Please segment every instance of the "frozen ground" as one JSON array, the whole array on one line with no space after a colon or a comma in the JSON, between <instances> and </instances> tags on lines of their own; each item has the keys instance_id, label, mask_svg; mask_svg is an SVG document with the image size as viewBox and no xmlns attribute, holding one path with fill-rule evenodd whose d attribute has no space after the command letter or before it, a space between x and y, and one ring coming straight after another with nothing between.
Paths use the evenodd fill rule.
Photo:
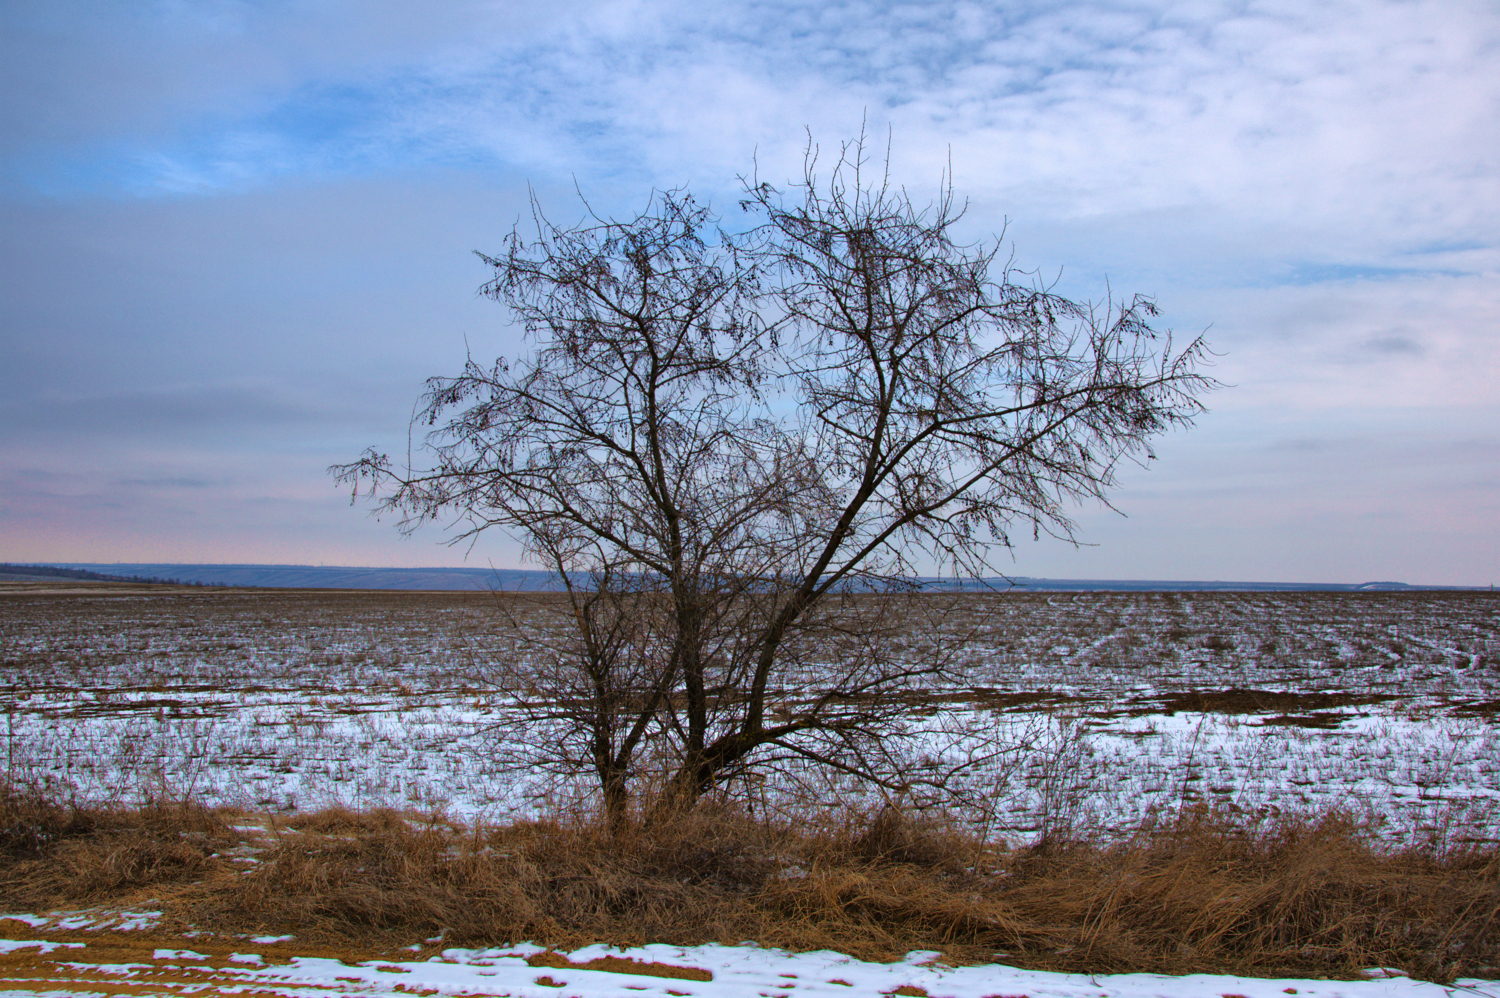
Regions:
<instances>
[{"instance_id":1,"label":"frozen ground","mask_svg":"<svg viewBox=\"0 0 1500 998\"><path fill-rule=\"evenodd\" d=\"M910 693L916 717L977 719L1019 747L993 772L968 775L989 792L994 831L1024 839L1048 825L1090 819L1123 829L1153 810L1207 798L1254 809L1306 810L1338 805L1383 815L1393 837L1443 835L1447 827L1500 829L1500 600L1483 593L1111 593L944 596L943 634L910 634L912 646L969 634L956 683ZM6 711L5 763L11 776L69 787L94 798L128 797L146 787L261 808L310 808L330 803L447 809L457 815L501 815L527 806L517 792L526 777L503 761L519 736L483 685L485 662L505 652L491 596L451 593L163 590L0 586L0 700Z\"/></svg>"},{"instance_id":2,"label":"frozen ground","mask_svg":"<svg viewBox=\"0 0 1500 998\"><path fill-rule=\"evenodd\" d=\"M295 940L246 940L236 951L215 952L208 947L125 950L117 943L0 939L0 995L155 994L244 993L302 998L333 994L384 996L441 995L501 995L523 998L854 998L895 995L943 998L1287 998L1436 998L1464 994L1496 998L1500 992L1492 981L1464 980L1442 987L1371 967L1363 981L1246 978L1229 976L1077 975L1022 970L1001 965L951 967L932 962L936 954L916 952L897 964L866 963L829 951L794 954L747 945L684 947L653 945L624 950L593 946L567 954L546 954L534 945L481 950L422 947L410 959L350 960L300 955Z\"/></svg>"}]
</instances>

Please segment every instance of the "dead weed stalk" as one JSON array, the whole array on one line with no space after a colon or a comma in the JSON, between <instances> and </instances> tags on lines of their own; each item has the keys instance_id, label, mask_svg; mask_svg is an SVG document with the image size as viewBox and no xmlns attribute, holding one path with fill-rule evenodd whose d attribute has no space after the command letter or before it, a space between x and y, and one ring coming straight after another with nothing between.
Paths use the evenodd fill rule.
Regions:
<instances>
[{"instance_id":1,"label":"dead weed stalk","mask_svg":"<svg viewBox=\"0 0 1500 998\"><path fill-rule=\"evenodd\" d=\"M466 828L435 816L336 809L292 817L260 818L177 803L93 811L66 807L11 788L0 798L0 903L10 910L153 900L175 924L219 933L290 932L309 943L399 944L438 934L454 944L501 944L531 940L546 945L736 942L747 939L794 949L832 948L865 958L891 958L916 949L939 949L954 961L988 961L1070 971L1355 976L1365 967L1396 967L1432 981L1496 972L1500 954L1500 854L1493 846L1448 850L1385 847L1360 824L1344 815L1251 817L1201 808L1141 830L1128 841L1052 840L1009 852L974 840L952 825L888 810L812 825L775 824L709 805L661 827L627 826L613 834L587 817Z\"/></svg>"}]
</instances>

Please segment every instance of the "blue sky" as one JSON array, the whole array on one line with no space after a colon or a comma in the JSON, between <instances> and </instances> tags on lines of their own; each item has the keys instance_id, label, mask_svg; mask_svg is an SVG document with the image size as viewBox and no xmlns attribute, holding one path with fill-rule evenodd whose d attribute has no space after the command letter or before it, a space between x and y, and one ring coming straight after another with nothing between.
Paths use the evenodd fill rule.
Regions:
<instances>
[{"instance_id":1,"label":"blue sky","mask_svg":"<svg viewBox=\"0 0 1500 998\"><path fill-rule=\"evenodd\" d=\"M1183 335L1208 328L1225 388L1195 430L1163 440L1151 470L1126 473L1113 511L1080 509L1084 547L1022 542L1010 570L1032 576L1490 583L1500 570L1500 9L1487 2L880 3L492 2L58 2L0 7L0 263L0 559L515 565L515 549L499 537L464 554L435 529L408 539L346 504L323 470L370 444L399 449L423 378L457 370L464 355L514 354L521 344L501 308L474 295L486 272L469 251L497 249L534 187L555 218L576 210L575 181L601 211L630 212L654 186L688 185L731 215L739 173L795 174L806 132L830 146L861 127L892 138L892 175L920 196L951 161L972 237L1004 232L1021 265L1060 275L1059 290L1079 298L1146 291Z\"/></svg>"}]
</instances>

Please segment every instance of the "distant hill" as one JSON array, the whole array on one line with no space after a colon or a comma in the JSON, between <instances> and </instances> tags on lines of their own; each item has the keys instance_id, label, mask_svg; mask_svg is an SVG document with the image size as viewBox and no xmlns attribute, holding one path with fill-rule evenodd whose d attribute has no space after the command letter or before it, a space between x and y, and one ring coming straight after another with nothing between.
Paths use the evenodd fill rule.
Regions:
<instances>
[{"instance_id":1,"label":"distant hill","mask_svg":"<svg viewBox=\"0 0 1500 998\"><path fill-rule=\"evenodd\" d=\"M327 566L142 563L50 563L49 570L79 572L85 575L60 577L90 577L112 581L174 581L187 584L226 585L283 588L473 591L492 589L545 591L557 588L550 573L534 570L451 567L381 568ZM976 582L927 578L919 581L935 590L981 591L988 588L1004 591L1144 591L1199 592L1224 591L1255 592L1296 591L1332 592L1476 589L1483 587L1419 586L1397 582L1325 583L1144 580L1070 580L1018 577L1008 580L999 578ZM19 566L33 572L39 566Z\"/></svg>"},{"instance_id":2,"label":"distant hill","mask_svg":"<svg viewBox=\"0 0 1500 998\"><path fill-rule=\"evenodd\" d=\"M187 582L174 578L150 577L134 575L107 574L76 567L62 567L50 565L36 565L0 563L0 581L51 581L55 580L125 582L141 584L190 585L212 584L214 583Z\"/></svg>"},{"instance_id":3,"label":"distant hill","mask_svg":"<svg viewBox=\"0 0 1500 998\"><path fill-rule=\"evenodd\" d=\"M146 563L65 563L62 568L117 575L170 576L184 581L215 585L287 588L477 591L493 588L537 590L549 589L550 574L540 571L476 568L373 568L326 566Z\"/></svg>"},{"instance_id":4,"label":"distant hill","mask_svg":"<svg viewBox=\"0 0 1500 998\"><path fill-rule=\"evenodd\" d=\"M1256 592L1298 591L1321 592L1482 590L1487 587L1415 585L1388 581L1357 583L1269 582L1152 580L1070 580L1015 577L1015 588L1033 591L1130 591L1209 592L1219 591ZM1007 580L987 580L983 583L970 580L960 582L932 580L931 584L939 588L969 590L983 589L988 582L1002 589L1007 587Z\"/></svg>"}]
</instances>

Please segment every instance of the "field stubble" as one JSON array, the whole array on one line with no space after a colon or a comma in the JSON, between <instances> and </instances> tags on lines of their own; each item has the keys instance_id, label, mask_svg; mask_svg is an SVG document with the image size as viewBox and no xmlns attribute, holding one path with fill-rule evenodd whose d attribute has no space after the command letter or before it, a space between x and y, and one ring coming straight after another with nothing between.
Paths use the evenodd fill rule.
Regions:
<instances>
[{"instance_id":1,"label":"field stubble","mask_svg":"<svg viewBox=\"0 0 1500 998\"><path fill-rule=\"evenodd\" d=\"M1123 834L1182 806L1209 805L1254 814L1313 814L1335 808L1367 816L1394 842L1492 841L1500 820L1500 600L1482 593L1095 593L939 594L943 634L911 632L902 639L915 654L934 642L968 636L956 682L905 692L915 726L929 725L938 740L951 718L991 731L1014 748L991 759L991 772L965 774L977 805L968 816L987 833L1020 842L1083 828ZM513 763L519 735L483 682L485 660L517 652L493 602L551 598L449 593L186 589L37 584L0 589L0 633L7 772L12 780L99 803L143 793L286 812L337 805L445 810L456 817L524 815L546 797ZM774 810L777 787L762 784L755 791Z\"/></svg>"}]
</instances>

